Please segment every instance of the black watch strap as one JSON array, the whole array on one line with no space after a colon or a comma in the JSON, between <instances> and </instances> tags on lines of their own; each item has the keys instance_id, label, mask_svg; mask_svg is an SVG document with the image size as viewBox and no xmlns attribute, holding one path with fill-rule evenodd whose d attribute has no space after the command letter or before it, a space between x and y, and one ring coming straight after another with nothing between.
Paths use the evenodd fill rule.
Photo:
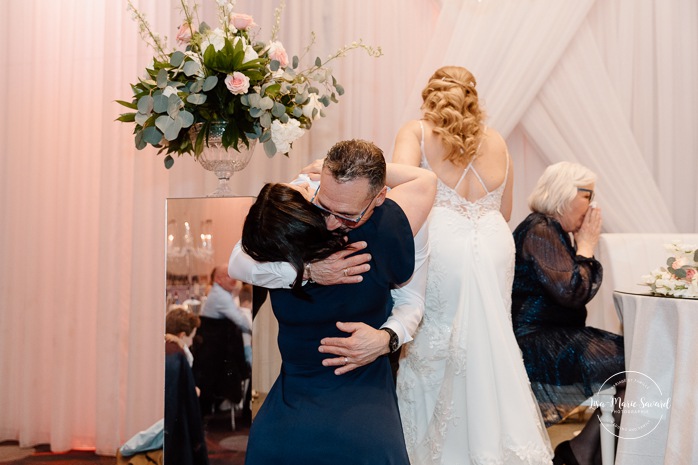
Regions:
<instances>
[{"instance_id":1,"label":"black watch strap","mask_svg":"<svg viewBox=\"0 0 698 465\"><path fill-rule=\"evenodd\" d=\"M384 327L379 329L386 331L389 335L390 337L388 346L389 350L389 353L393 353L397 351L399 347L399 339L396 333L391 329L387 327Z\"/></svg>"}]
</instances>

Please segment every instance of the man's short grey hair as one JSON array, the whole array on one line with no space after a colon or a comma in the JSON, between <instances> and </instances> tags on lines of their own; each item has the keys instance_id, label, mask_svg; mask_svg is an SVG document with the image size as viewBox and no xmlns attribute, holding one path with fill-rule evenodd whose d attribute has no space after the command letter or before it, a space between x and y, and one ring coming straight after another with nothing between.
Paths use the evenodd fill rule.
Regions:
<instances>
[{"instance_id":1,"label":"man's short grey hair","mask_svg":"<svg viewBox=\"0 0 698 465\"><path fill-rule=\"evenodd\" d=\"M579 164L570 162L558 162L547 167L539 179L528 200L529 207L532 211L544 214L548 216L559 216L563 214L577 194L577 188L596 183L596 174L587 168Z\"/></svg>"},{"instance_id":2,"label":"man's short grey hair","mask_svg":"<svg viewBox=\"0 0 698 465\"><path fill-rule=\"evenodd\" d=\"M385 184L386 172L386 164L382 150L373 143L363 140L355 139L338 142L329 150L323 164L323 169L327 169L337 182L342 183L357 179L364 178L369 181L370 193L372 197L378 194Z\"/></svg>"}]
</instances>

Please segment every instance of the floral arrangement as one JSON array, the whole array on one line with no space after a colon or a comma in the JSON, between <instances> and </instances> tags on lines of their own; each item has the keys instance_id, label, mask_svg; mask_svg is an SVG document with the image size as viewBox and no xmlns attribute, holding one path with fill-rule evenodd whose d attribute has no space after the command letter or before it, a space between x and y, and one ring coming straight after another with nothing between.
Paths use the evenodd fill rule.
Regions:
<instances>
[{"instance_id":1,"label":"floral arrangement","mask_svg":"<svg viewBox=\"0 0 698 465\"><path fill-rule=\"evenodd\" d=\"M661 267L656 269L649 274L642 277L643 282L642 284L650 287L652 293L660 295L677 297L698 298L698 247L694 245L683 244L680 240L676 240L671 243L663 245L670 255L666 262L666 267Z\"/></svg>"},{"instance_id":2,"label":"floral arrangement","mask_svg":"<svg viewBox=\"0 0 698 465\"><path fill-rule=\"evenodd\" d=\"M293 142L303 135L316 118L325 116L323 110L345 92L326 64L354 49L363 49L372 57L382 56L382 49L368 46L359 41L343 47L325 59L315 58L313 66L303 69L299 68L301 58L294 56L290 58L281 42L277 40L284 2L275 10L275 22L269 42L256 41L259 28L251 16L234 12L234 1L217 0L219 27L213 28L198 19L198 4L189 5L188 0L180 0L184 20L176 34L176 41L183 50L166 51L167 38L162 38L153 31L145 16L128 1L128 7L139 26L140 36L155 52L152 64L146 68L146 75L132 85L133 95L131 101L116 101L133 111L121 114L117 120L134 124L135 144L139 151L149 144L166 152L165 165L168 169L175 163L172 154L189 154L197 158L201 154L212 123L224 121L227 125L222 137L223 147L238 149L241 143L248 147L251 140L259 140L270 158L277 153L288 154ZM315 35L311 33L311 41L304 54L308 53L315 41Z\"/></svg>"}]
</instances>

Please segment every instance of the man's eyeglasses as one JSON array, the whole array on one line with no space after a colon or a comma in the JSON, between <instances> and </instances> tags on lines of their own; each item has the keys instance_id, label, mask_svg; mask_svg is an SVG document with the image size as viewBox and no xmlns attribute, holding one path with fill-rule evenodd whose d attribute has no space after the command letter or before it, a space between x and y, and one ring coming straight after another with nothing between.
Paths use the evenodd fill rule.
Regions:
<instances>
[{"instance_id":1,"label":"man's eyeglasses","mask_svg":"<svg viewBox=\"0 0 698 465\"><path fill-rule=\"evenodd\" d=\"M589 199L590 202L593 201L594 195L594 190L585 188L578 187L577 190L583 192L587 192L590 194Z\"/></svg>"},{"instance_id":2,"label":"man's eyeglasses","mask_svg":"<svg viewBox=\"0 0 698 465\"><path fill-rule=\"evenodd\" d=\"M322 206L315 202L320 187L319 185L310 201L313 205L317 208L326 216L332 215L338 220L354 224L358 224L362 219L368 210L371 205L378 195L378 193L360 213L357 217L353 218L342 215L331 211Z\"/></svg>"}]
</instances>

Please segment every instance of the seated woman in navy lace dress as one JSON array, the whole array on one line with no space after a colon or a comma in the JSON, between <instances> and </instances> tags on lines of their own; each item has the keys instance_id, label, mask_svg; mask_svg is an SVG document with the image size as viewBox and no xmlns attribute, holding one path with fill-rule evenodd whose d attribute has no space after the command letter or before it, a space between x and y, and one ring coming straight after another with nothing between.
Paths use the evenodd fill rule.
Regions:
<instances>
[{"instance_id":1,"label":"seated woman in navy lace dress","mask_svg":"<svg viewBox=\"0 0 698 465\"><path fill-rule=\"evenodd\" d=\"M527 372L547 426L557 423L587 398L595 394L610 377L612 383L623 379L624 363L623 337L585 325L587 312L585 306L595 295L602 281L602 266L592 255L598 241L601 225L601 212L592 202L596 175L579 164L562 162L547 167L529 198L529 206L533 212L514 231L516 253L512 303L512 318L517 341L522 351ZM594 416L575 439L563 442L556 448L554 464L591 464L599 450L599 421ZM615 388L621 397L625 389L622 383Z\"/></svg>"}]
</instances>

